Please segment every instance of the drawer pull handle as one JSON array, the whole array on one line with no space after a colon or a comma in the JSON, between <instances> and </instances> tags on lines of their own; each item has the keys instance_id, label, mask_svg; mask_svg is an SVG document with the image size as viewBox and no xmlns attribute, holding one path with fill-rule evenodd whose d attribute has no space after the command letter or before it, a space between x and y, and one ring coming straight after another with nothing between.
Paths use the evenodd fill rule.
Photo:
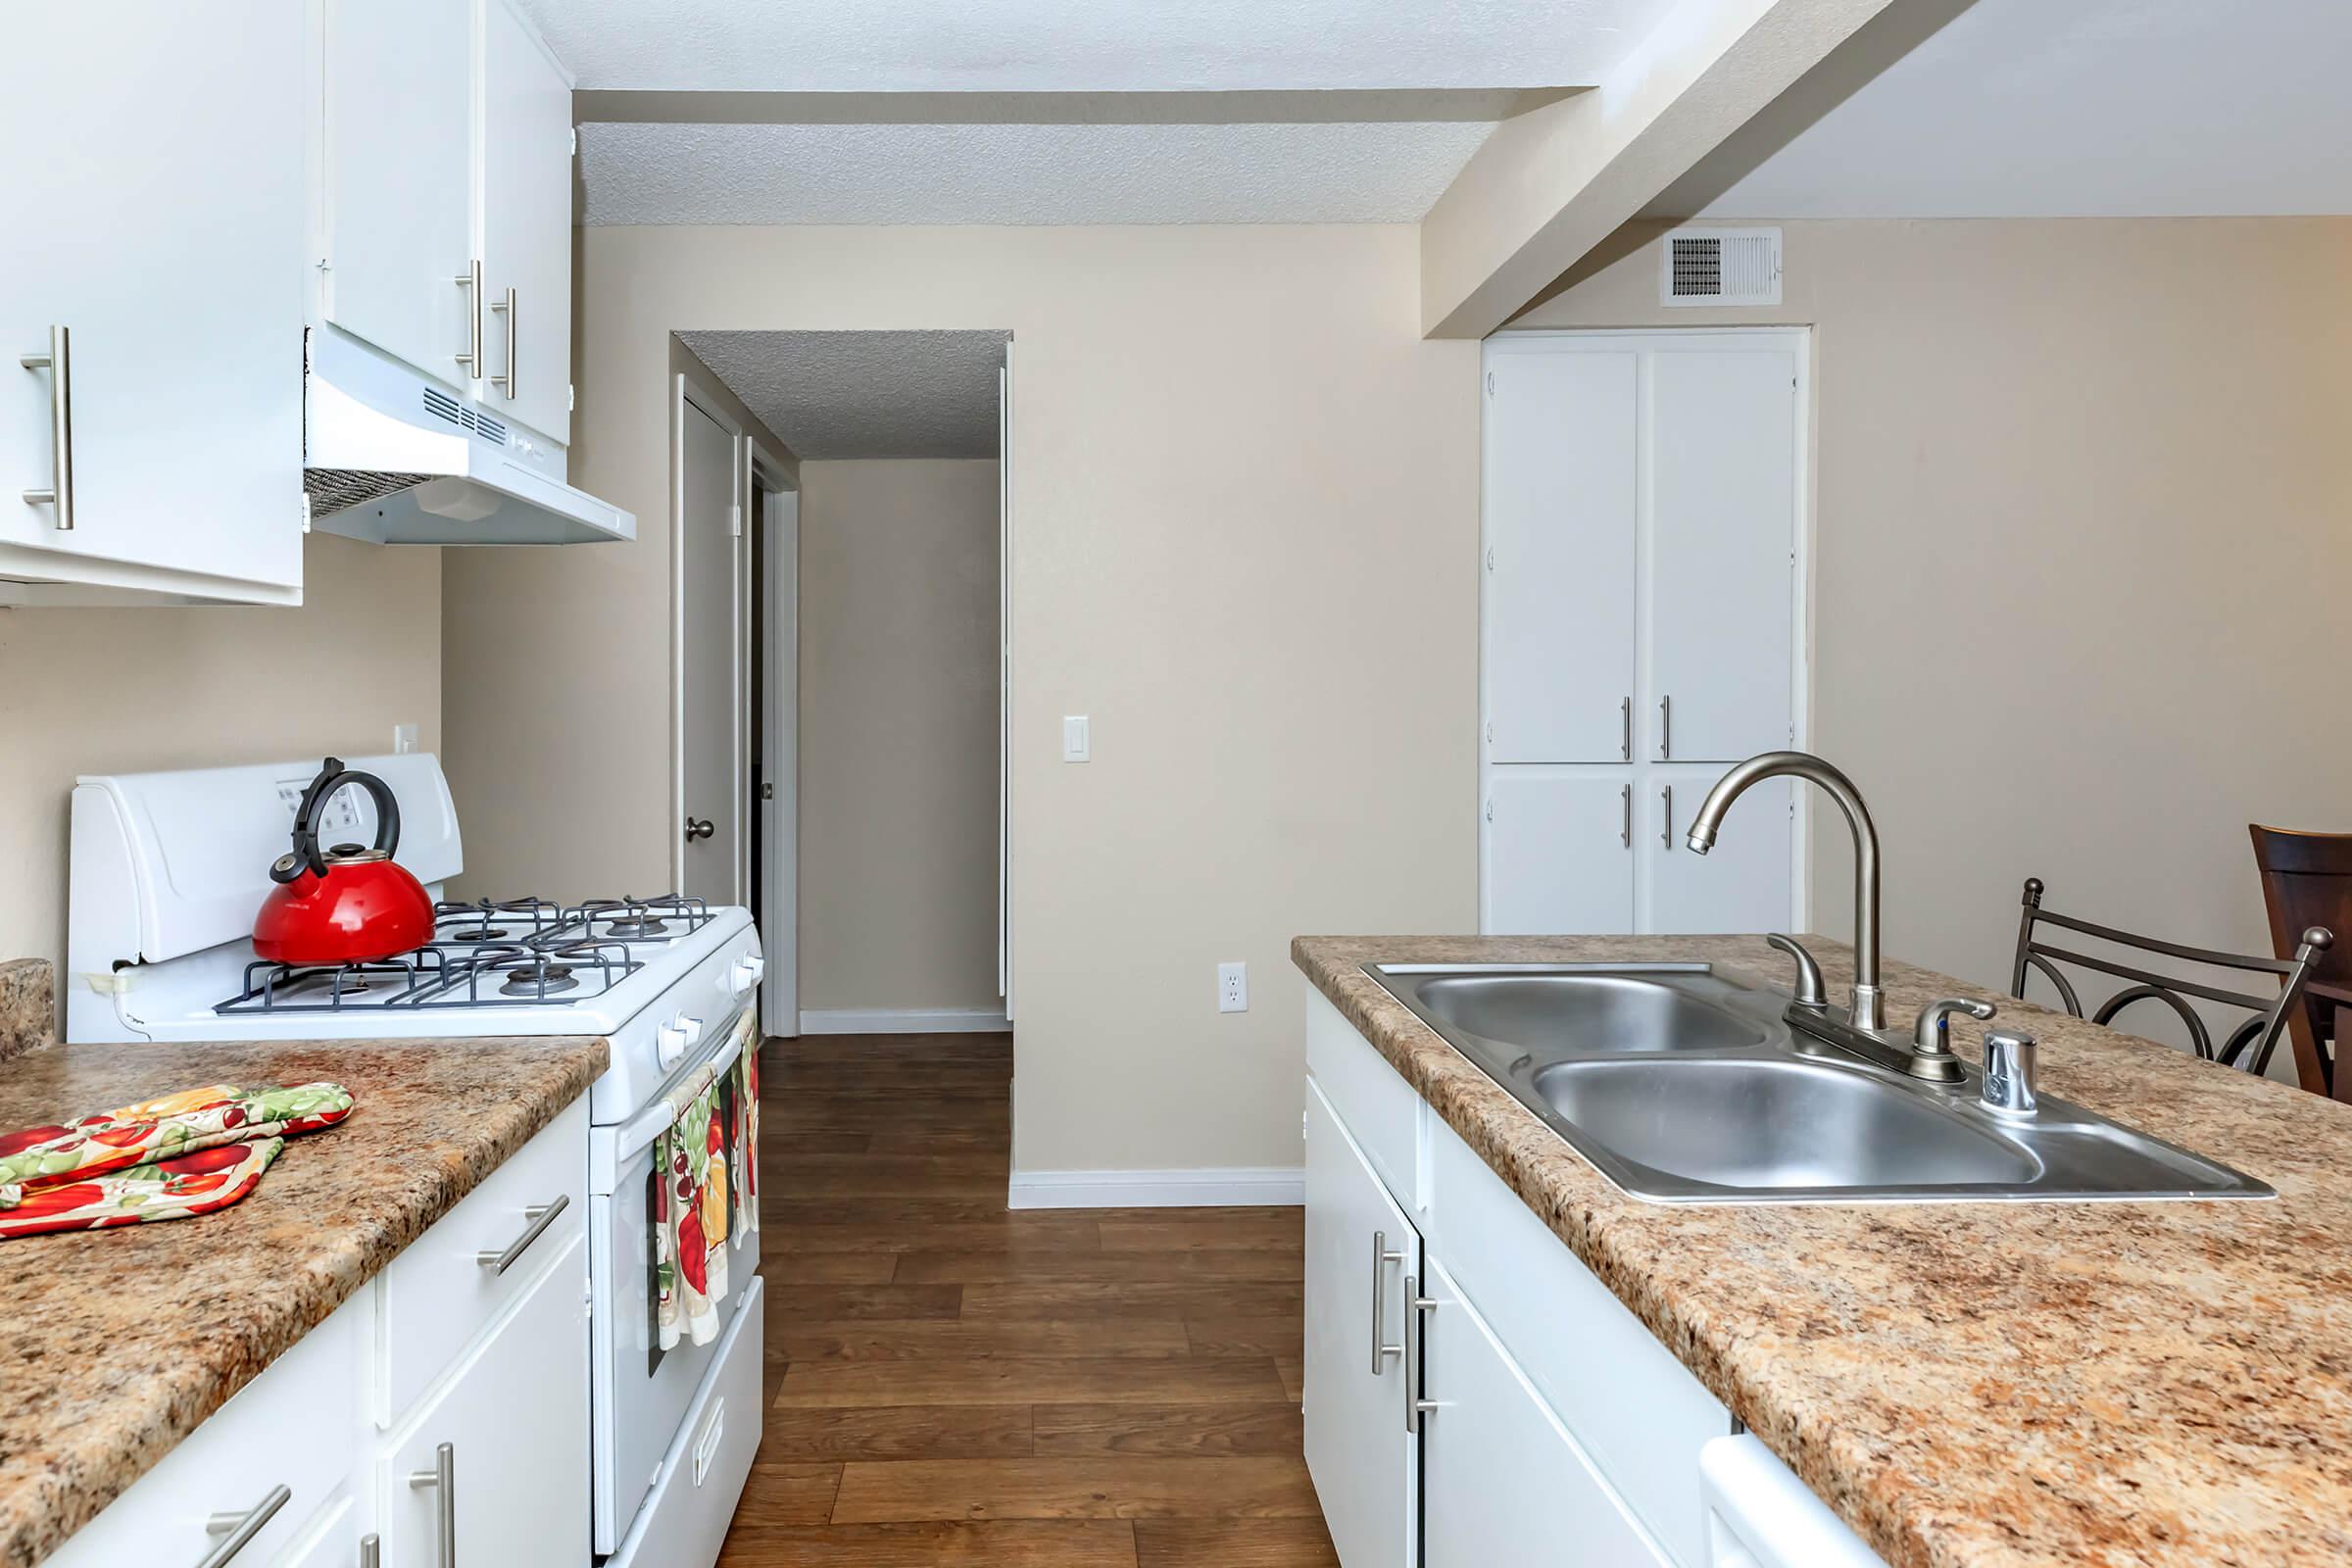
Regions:
<instances>
[{"instance_id":1,"label":"drawer pull handle","mask_svg":"<svg viewBox=\"0 0 2352 1568\"><path fill-rule=\"evenodd\" d=\"M1371 1361L1372 1376L1381 1377L1389 1358L1404 1356L1404 1346L1384 1344L1385 1297L1385 1273L1388 1265L1402 1263L1404 1252L1387 1248L1385 1232L1376 1231L1373 1238L1372 1293L1371 1307L1373 1348Z\"/></svg>"},{"instance_id":2,"label":"drawer pull handle","mask_svg":"<svg viewBox=\"0 0 2352 1568\"><path fill-rule=\"evenodd\" d=\"M477 1263L497 1275L504 1275L548 1229L569 1203L568 1194L557 1198L552 1203L526 1207L523 1212L530 1223L522 1233L503 1250L485 1250L476 1252Z\"/></svg>"},{"instance_id":3,"label":"drawer pull handle","mask_svg":"<svg viewBox=\"0 0 2352 1568\"><path fill-rule=\"evenodd\" d=\"M254 1508L241 1512L212 1514L207 1524L207 1533L223 1537L201 1560L197 1568L222 1568L259 1535L291 1498L290 1489L282 1484L274 1487Z\"/></svg>"},{"instance_id":4,"label":"drawer pull handle","mask_svg":"<svg viewBox=\"0 0 2352 1568\"><path fill-rule=\"evenodd\" d=\"M408 1479L412 1490L433 1490L436 1494L436 1568L456 1568L456 1519L454 1495L454 1444L445 1442L436 1446L434 1470L413 1472Z\"/></svg>"}]
</instances>

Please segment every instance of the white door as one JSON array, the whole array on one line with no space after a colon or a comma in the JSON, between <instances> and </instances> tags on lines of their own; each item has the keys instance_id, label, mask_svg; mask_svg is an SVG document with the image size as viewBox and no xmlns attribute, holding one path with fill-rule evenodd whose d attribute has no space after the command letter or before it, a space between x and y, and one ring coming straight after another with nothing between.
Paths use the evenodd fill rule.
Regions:
<instances>
[{"instance_id":1,"label":"white door","mask_svg":"<svg viewBox=\"0 0 2352 1568\"><path fill-rule=\"evenodd\" d=\"M375 0L327 0L324 9L324 137L325 319L451 386L468 392L481 368L461 362L471 349L476 309L489 335L488 300L475 300L472 285L474 0L409 0L392 7Z\"/></svg>"},{"instance_id":2,"label":"white door","mask_svg":"<svg viewBox=\"0 0 2352 1568\"><path fill-rule=\"evenodd\" d=\"M1644 770L1638 838L1642 860L1641 930L1647 933L1695 934L1788 930L1793 925L1793 781L1780 777L1752 787L1728 812L1714 848L1704 857L1690 852L1686 838L1698 805L1724 769L1716 763L1686 768L1659 766Z\"/></svg>"},{"instance_id":3,"label":"white door","mask_svg":"<svg viewBox=\"0 0 2352 1568\"><path fill-rule=\"evenodd\" d=\"M1422 1314L1423 1397L1436 1405L1423 1418L1424 1568L1492 1568L1501 1564L1570 1568L1673 1568L1669 1559L1593 1471L1584 1454L1441 1264L1432 1261L1424 1294L1436 1303Z\"/></svg>"},{"instance_id":4,"label":"white door","mask_svg":"<svg viewBox=\"0 0 2352 1568\"><path fill-rule=\"evenodd\" d=\"M76 563L127 564L290 590L301 584L302 519L303 42L300 8L278 0L229 25L206 6L24 5L7 7L0 62L0 202L10 221L0 266L0 575L107 580ZM19 358L48 356L61 326L66 364L20 368ZM70 503L22 500L23 490L59 490ZM70 418L54 419L61 380Z\"/></svg>"},{"instance_id":5,"label":"white door","mask_svg":"<svg viewBox=\"0 0 2352 1568\"><path fill-rule=\"evenodd\" d=\"M998 897L998 981L1007 1022L1013 1018L1010 880L1010 843L1012 557L1012 343L1006 340L1004 363L1000 372L999 641Z\"/></svg>"},{"instance_id":6,"label":"white door","mask_svg":"<svg viewBox=\"0 0 2352 1568\"><path fill-rule=\"evenodd\" d=\"M1514 767L1490 772L1482 845L1482 931L1492 934L1627 934L1634 930L1635 774L1629 768L1577 776Z\"/></svg>"},{"instance_id":7,"label":"white door","mask_svg":"<svg viewBox=\"0 0 2352 1568\"><path fill-rule=\"evenodd\" d=\"M678 584L680 799L678 880L680 892L721 906L744 902L743 692L742 505L745 479L743 443L738 435L686 396L681 378L679 426Z\"/></svg>"},{"instance_id":8,"label":"white door","mask_svg":"<svg viewBox=\"0 0 2352 1568\"><path fill-rule=\"evenodd\" d=\"M1484 438L1486 579L1484 611L1487 757L1492 763L1627 760L1628 710L1634 698L1637 516L1635 431L1637 357L1631 353L1490 354Z\"/></svg>"},{"instance_id":9,"label":"white door","mask_svg":"<svg viewBox=\"0 0 2352 1568\"><path fill-rule=\"evenodd\" d=\"M800 530L797 492L771 489L762 493L766 657L763 777L766 795L756 807L761 813L761 842L766 849L760 929L765 964L760 1006L766 1035L798 1035L797 966L798 570Z\"/></svg>"},{"instance_id":10,"label":"white door","mask_svg":"<svg viewBox=\"0 0 2352 1568\"><path fill-rule=\"evenodd\" d=\"M1420 1239L1310 1079L1306 1086L1303 1419L1304 1455L1338 1557L1345 1568L1408 1568L1415 1558L1418 1445L1405 1424L1406 1380L1402 1357L1406 1277L1420 1273Z\"/></svg>"},{"instance_id":11,"label":"white door","mask_svg":"<svg viewBox=\"0 0 2352 1568\"><path fill-rule=\"evenodd\" d=\"M484 73L483 211L487 328L483 395L492 408L561 442L568 441L572 208L571 85L562 69L511 8L509 0L485 0Z\"/></svg>"},{"instance_id":12,"label":"white door","mask_svg":"<svg viewBox=\"0 0 2352 1568\"><path fill-rule=\"evenodd\" d=\"M576 1235L492 1336L462 1361L442 1393L425 1405L387 1453L380 1490L387 1508L381 1522L386 1568L447 1568L437 1548L443 1512L453 1510L458 1562L477 1564L575 1564L590 1561L589 1398L585 1370L589 1365L585 1238ZM449 1481L416 1486L411 1479L430 1474Z\"/></svg>"},{"instance_id":13,"label":"white door","mask_svg":"<svg viewBox=\"0 0 2352 1568\"><path fill-rule=\"evenodd\" d=\"M1798 371L1795 346L1777 337L1681 339L1648 353L1647 462L1651 515L1647 616L1651 659L1648 758L1730 762L1791 744Z\"/></svg>"}]
</instances>

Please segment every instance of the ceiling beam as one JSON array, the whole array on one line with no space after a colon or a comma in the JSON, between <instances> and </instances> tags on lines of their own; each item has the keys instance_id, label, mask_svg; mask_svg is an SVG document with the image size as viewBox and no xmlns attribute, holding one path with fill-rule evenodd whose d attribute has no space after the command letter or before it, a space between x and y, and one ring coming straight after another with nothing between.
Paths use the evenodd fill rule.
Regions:
<instances>
[{"instance_id":1,"label":"ceiling beam","mask_svg":"<svg viewBox=\"0 0 2352 1568\"><path fill-rule=\"evenodd\" d=\"M1421 225L1423 328L1430 337L1477 338L1493 331L1796 82L1894 0L1684 0L1596 89L1534 109L1502 122L1435 204Z\"/></svg>"}]
</instances>

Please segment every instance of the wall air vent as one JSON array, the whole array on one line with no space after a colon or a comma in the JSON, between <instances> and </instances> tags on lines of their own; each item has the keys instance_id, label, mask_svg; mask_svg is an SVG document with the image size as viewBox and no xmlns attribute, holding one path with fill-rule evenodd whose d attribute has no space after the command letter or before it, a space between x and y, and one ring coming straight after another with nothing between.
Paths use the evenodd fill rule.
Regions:
<instances>
[{"instance_id":1,"label":"wall air vent","mask_svg":"<svg viewBox=\"0 0 2352 1568\"><path fill-rule=\"evenodd\" d=\"M1779 306L1783 301L1783 233L1779 227L1683 228L1669 231L1662 244L1661 304L1668 306Z\"/></svg>"}]
</instances>

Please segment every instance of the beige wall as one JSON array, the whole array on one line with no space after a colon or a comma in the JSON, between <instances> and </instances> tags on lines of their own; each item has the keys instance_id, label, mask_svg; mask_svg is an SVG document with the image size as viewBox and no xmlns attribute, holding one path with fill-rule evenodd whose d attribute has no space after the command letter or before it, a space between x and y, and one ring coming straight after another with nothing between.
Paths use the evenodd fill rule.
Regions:
<instances>
[{"instance_id":1,"label":"beige wall","mask_svg":"<svg viewBox=\"0 0 2352 1568\"><path fill-rule=\"evenodd\" d=\"M2352 831L2352 730L2336 721L2336 686L2352 611L2352 220L1789 223L1785 308L1749 313L1658 308L1656 249L1643 246L1523 317L1515 325L1702 325L1737 320L1814 323L1817 452L1815 747L1856 777L1885 839L1886 951L1987 985L2005 987L2021 880L2041 875L2052 907L2198 944L2265 951L2269 941L2245 830L2248 821ZM1836 813L1816 810L1815 924L1848 928L1850 861Z\"/></svg>"},{"instance_id":2,"label":"beige wall","mask_svg":"<svg viewBox=\"0 0 2352 1568\"><path fill-rule=\"evenodd\" d=\"M682 328L1008 328L1015 333L1014 494L1016 1164L1026 1170L1297 1165L1301 994L1286 947L1298 931L1464 930L1475 920L1477 346L1419 339L1416 232L1409 227L1095 228L584 228L578 481L653 520L667 515L666 335ZM520 885L658 884L667 860L667 548L659 527L634 546L452 559L449 649L564 636L581 657L579 692L502 731L525 771L579 804L564 837L518 835L505 864ZM527 818L521 795L467 793L469 843ZM1214 967L1235 958L1252 966L1252 1011L1216 1013ZM1094 761L1058 762L1062 714L1093 717ZM474 704L452 671L451 717Z\"/></svg>"},{"instance_id":3,"label":"beige wall","mask_svg":"<svg viewBox=\"0 0 2352 1568\"><path fill-rule=\"evenodd\" d=\"M0 864L9 868L9 896L0 900L0 955L64 958L68 805L76 774L389 753L395 723L417 722L423 749L440 746L440 551L416 547L379 547L315 533L305 545L305 605L299 609L0 610Z\"/></svg>"},{"instance_id":4,"label":"beige wall","mask_svg":"<svg viewBox=\"0 0 2352 1568\"><path fill-rule=\"evenodd\" d=\"M804 461L800 507L800 999L803 1008L997 1007L999 465L993 461Z\"/></svg>"}]
</instances>

